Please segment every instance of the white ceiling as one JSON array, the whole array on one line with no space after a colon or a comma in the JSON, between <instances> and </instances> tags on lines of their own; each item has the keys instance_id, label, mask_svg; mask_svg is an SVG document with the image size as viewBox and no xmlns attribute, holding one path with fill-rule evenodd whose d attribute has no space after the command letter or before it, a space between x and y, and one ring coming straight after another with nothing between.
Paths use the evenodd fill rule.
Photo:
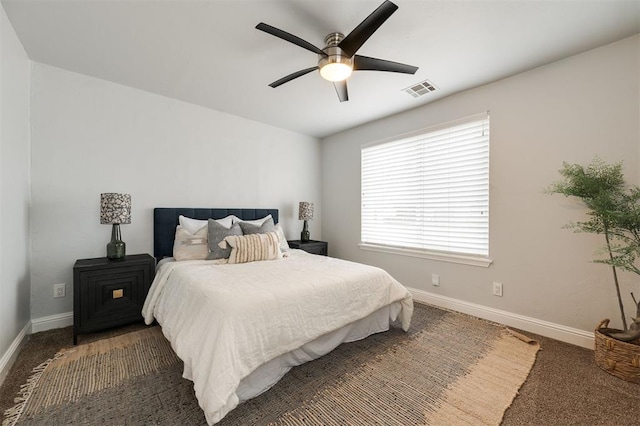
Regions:
<instances>
[{"instance_id":1,"label":"white ceiling","mask_svg":"<svg viewBox=\"0 0 640 426\"><path fill-rule=\"evenodd\" d=\"M174 0L170 1L110 0L1 0L6 12L30 58L35 61L144 90L316 137L324 137L378 118L416 107L453 93L503 78L640 32L640 0L561 1L557 0L467 1L424 0L393 0L400 7L362 47L358 54L419 66L416 75L364 71L354 73L348 81L350 101L340 104L331 84L314 72L272 90L268 84L295 71L317 65L317 56L311 52L255 29L258 22L264 22L298 36L322 48L325 35L338 31L347 34L381 4L382 0L313 1L305 0ZM439 90L416 100L401 90L428 78Z\"/></svg>"}]
</instances>

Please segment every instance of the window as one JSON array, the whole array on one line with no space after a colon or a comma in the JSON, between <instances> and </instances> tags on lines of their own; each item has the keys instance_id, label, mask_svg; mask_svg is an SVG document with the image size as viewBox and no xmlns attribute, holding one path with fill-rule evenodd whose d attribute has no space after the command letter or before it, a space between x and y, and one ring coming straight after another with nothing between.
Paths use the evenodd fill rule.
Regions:
<instances>
[{"instance_id":1,"label":"window","mask_svg":"<svg viewBox=\"0 0 640 426\"><path fill-rule=\"evenodd\" d=\"M393 140L362 147L361 155L362 190L361 209L361 248L397 252L418 256L487 266L492 262L488 259L489 249L489 118L487 113L451 123L427 129Z\"/></svg>"}]
</instances>

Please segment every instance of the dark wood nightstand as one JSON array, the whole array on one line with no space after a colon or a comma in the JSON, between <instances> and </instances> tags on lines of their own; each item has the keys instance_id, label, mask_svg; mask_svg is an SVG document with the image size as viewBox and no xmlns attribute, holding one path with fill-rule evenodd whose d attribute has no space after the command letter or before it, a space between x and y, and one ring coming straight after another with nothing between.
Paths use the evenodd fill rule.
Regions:
<instances>
[{"instance_id":1,"label":"dark wood nightstand","mask_svg":"<svg viewBox=\"0 0 640 426\"><path fill-rule=\"evenodd\" d=\"M328 252L328 243L323 241L311 240L307 242L303 242L300 240L289 240L288 243L290 248L295 249L300 249L312 254L315 254L327 256Z\"/></svg>"},{"instance_id":2,"label":"dark wood nightstand","mask_svg":"<svg viewBox=\"0 0 640 426\"><path fill-rule=\"evenodd\" d=\"M155 259L146 253L137 255L128 255L122 260L110 260L106 258L80 259L76 261L73 270L74 298L74 316L73 343L77 345L77 334L93 332L142 320L142 310L145 299L155 275Z\"/></svg>"}]
</instances>

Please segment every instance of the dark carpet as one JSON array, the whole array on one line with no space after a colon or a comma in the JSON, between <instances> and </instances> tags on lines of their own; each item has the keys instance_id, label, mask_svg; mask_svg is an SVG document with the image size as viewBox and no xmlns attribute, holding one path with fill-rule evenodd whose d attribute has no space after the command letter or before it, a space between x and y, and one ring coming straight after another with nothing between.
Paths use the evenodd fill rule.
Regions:
<instances>
[{"instance_id":1,"label":"dark carpet","mask_svg":"<svg viewBox=\"0 0 640 426\"><path fill-rule=\"evenodd\" d=\"M592 351L534 335L541 343L542 349L529 376L512 405L505 414L502 425L637 425L640 418L640 386L622 381L595 367ZM72 346L72 331L71 327L34 334L29 338L0 389L0 414L14 405L14 397L30 375L33 368L49 358L63 348ZM139 324L99 333L79 336L79 343L94 341L140 329L144 326ZM184 398L181 402L185 409L191 410L194 399L189 395L190 383L178 378L173 385L178 393L174 397ZM146 424L132 412L126 424L137 425ZM429 307L431 317L436 318L446 312ZM220 424L248 424L234 423L232 414ZM351 346L347 344L340 347L338 351L349 351ZM375 339L369 338L367 343L375 347ZM194 419L194 424L201 424L202 417ZM144 404L144 396L136 404ZM247 407L255 402L249 401ZM175 373L169 376L175 378Z\"/></svg>"}]
</instances>

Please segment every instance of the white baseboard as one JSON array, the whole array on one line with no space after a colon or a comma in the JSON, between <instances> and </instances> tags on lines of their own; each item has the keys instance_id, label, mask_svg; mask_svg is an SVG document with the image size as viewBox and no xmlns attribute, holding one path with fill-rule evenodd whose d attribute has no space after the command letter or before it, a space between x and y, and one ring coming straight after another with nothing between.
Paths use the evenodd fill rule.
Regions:
<instances>
[{"instance_id":1,"label":"white baseboard","mask_svg":"<svg viewBox=\"0 0 640 426\"><path fill-rule=\"evenodd\" d=\"M29 333L31 329L31 323L29 320L16 337L8 349L5 353L0 359L0 385L2 384L11 367L15 361L22 346L24 344L25 338Z\"/></svg>"},{"instance_id":2,"label":"white baseboard","mask_svg":"<svg viewBox=\"0 0 640 426\"><path fill-rule=\"evenodd\" d=\"M0 385L2 384L11 367L15 361L27 335L52 329L65 327L73 325L73 312L58 314L31 320L23 328L5 353L0 359Z\"/></svg>"},{"instance_id":3,"label":"white baseboard","mask_svg":"<svg viewBox=\"0 0 640 426\"><path fill-rule=\"evenodd\" d=\"M38 318L36 319L32 319L31 324L32 324L31 333L35 333L52 329L60 328L69 326L73 325L73 312L66 312L68 313L57 314L45 317Z\"/></svg>"},{"instance_id":4,"label":"white baseboard","mask_svg":"<svg viewBox=\"0 0 640 426\"><path fill-rule=\"evenodd\" d=\"M590 349L594 349L594 336L592 331L585 331L541 320L464 301L412 288L408 288L412 294L415 300L464 313L495 322L548 337L558 340Z\"/></svg>"}]
</instances>

